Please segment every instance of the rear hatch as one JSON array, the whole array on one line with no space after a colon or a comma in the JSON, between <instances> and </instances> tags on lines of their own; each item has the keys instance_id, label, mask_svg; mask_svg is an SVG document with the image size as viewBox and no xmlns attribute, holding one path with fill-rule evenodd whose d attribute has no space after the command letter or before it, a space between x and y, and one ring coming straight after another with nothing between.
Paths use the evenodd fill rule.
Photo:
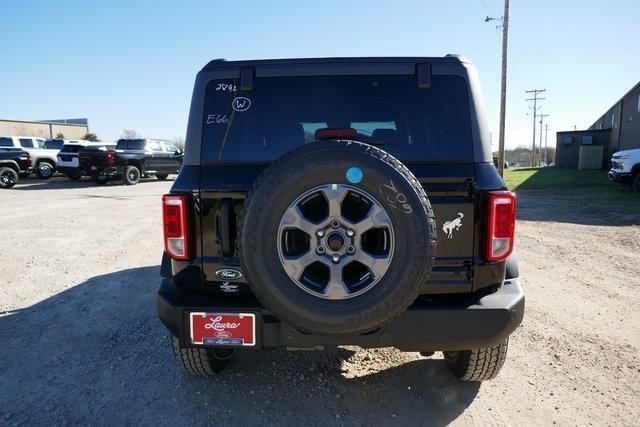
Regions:
<instances>
[{"instance_id":1,"label":"rear hatch","mask_svg":"<svg viewBox=\"0 0 640 427\"><path fill-rule=\"evenodd\" d=\"M77 144L65 144L59 152L57 156L58 160L58 166L66 167L70 167L77 168L79 165L79 151L85 147Z\"/></svg>"},{"instance_id":2,"label":"rear hatch","mask_svg":"<svg viewBox=\"0 0 640 427\"><path fill-rule=\"evenodd\" d=\"M89 172L94 172L105 167L106 165L107 151L108 151L107 147L101 146L88 146L79 151L79 167L83 170Z\"/></svg>"},{"instance_id":3,"label":"rear hatch","mask_svg":"<svg viewBox=\"0 0 640 427\"><path fill-rule=\"evenodd\" d=\"M435 267L430 278L425 278L423 294L466 292L473 290L474 257L478 256L476 178L468 80L459 74L432 74L429 87L419 87L417 75L390 75L265 77L255 78L251 92L239 92L239 79L212 80L207 86L205 101L205 119L202 131L200 192L201 200L201 251L205 284L209 288L224 291L229 284L217 277L216 272L224 268L240 266L235 242L236 228L246 193L259 174L267 165L286 152L299 145L313 143L318 129L352 128L358 133L354 139L378 146L400 159L409 167L425 188L433 206L438 227L438 247ZM242 288L242 279L234 283Z\"/></svg>"}]
</instances>

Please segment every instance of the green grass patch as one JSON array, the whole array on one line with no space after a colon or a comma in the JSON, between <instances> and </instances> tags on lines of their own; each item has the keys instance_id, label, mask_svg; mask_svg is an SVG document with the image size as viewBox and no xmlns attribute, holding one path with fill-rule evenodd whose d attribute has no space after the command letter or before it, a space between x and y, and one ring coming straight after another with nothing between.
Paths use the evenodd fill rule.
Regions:
<instances>
[{"instance_id":1,"label":"green grass patch","mask_svg":"<svg viewBox=\"0 0 640 427\"><path fill-rule=\"evenodd\" d=\"M574 189L589 188L610 189L614 186L609 180L605 171L584 171L572 169L564 169L548 167L544 168L504 169L504 179L507 185L511 190L524 189Z\"/></svg>"},{"instance_id":2,"label":"green grass patch","mask_svg":"<svg viewBox=\"0 0 640 427\"><path fill-rule=\"evenodd\" d=\"M557 201L558 205L551 203L549 209L560 209L559 205L570 206L572 211L583 216L587 222L589 218L605 220L613 224L621 222L625 223L638 224L640 219L640 194L635 192L628 186L609 181L606 171L584 171L572 169L548 168L505 169L504 174L504 179L509 189L516 191L525 191L532 190L531 194L536 193L545 198L545 202Z\"/></svg>"}]
</instances>

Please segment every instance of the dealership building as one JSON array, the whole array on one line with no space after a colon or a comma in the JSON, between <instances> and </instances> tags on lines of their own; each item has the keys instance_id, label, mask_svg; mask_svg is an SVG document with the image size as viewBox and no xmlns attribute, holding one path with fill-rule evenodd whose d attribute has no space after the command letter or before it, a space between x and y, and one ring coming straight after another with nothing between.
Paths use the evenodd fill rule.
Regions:
<instances>
[{"instance_id":1,"label":"dealership building","mask_svg":"<svg viewBox=\"0 0 640 427\"><path fill-rule=\"evenodd\" d=\"M27 121L0 119L0 136L32 136L46 138L53 138L59 134L63 134L65 139L80 139L89 132L88 119L84 118L78 119L66 119Z\"/></svg>"}]
</instances>

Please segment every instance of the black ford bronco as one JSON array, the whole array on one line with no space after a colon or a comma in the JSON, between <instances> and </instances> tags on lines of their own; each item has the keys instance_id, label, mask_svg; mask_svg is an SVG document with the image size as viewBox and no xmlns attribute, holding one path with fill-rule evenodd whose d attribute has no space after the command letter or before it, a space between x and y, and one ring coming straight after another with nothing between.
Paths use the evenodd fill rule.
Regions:
<instances>
[{"instance_id":1,"label":"black ford bronco","mask_svg":"<svg viewBox=\"0 0 640 427\"><path fill-rule=\"evenodd\" d=\"M171 333L175 359L191 374L208 375L220 370L237 349L321 349L328 346L394 347L427 355L440 350L453 374L461 379L479 381L494 378L505 361L508 337L523 319L524 300L515 259L511 255L514 243L515 201L493 165L478 79L474 68L462 57L448 55L442 58L356 58L237 61L213 60L197 75L190 112L183 166L169 194L163 196L164 255L157 304L158 316Z\"/></svg>"}]
</instances>

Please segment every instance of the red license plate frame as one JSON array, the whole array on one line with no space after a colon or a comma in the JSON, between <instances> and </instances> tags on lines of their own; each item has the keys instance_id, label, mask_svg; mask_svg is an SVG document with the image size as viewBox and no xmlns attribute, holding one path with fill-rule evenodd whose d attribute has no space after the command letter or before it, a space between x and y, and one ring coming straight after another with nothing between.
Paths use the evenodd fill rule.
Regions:
<instances>
[{"instance_id":1,"label":"red license plate frame","mask_svg":"<svg viewBox=\"0 0 640 427\"><path fill-rule=\"evenodd\" d=\"M256 315L252 313L226 312L189 312L189 333L191 344L200 345L234 346L245 347L256 346Z\"/></svg>"}]
</instances>

